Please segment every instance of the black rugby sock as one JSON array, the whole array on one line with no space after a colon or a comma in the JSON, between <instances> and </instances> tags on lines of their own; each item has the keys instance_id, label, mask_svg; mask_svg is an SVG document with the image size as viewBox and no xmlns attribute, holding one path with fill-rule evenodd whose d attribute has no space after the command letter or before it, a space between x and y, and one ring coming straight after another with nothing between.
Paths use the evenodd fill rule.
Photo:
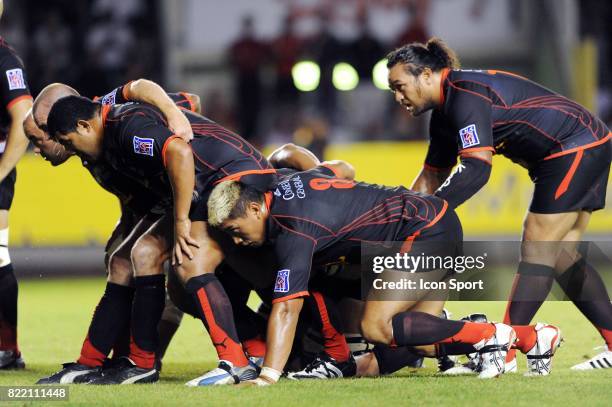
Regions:
<instances>
[{"instance_id":1,"label":"black rugby sock","mask_svg":"<svg viewBox=\"0 0 612 407\"><path fill-rule=\"evenodd\" d=\"M0 268L0 350L11 350L19 354L17 339L17 316L18 294L18 285L11 263Z\"/></svg>"},{"instance_id":2,"label":"black rugby sock","mask_svg":"<svg viewBox=\"0 0 612 407\"><path fill-rule=\"evenodd\" d=\"M135 278L135 292L132 310L132 317L131 321L132 333L132 340L130 346L130 357L138 367L150 369L154 367L155 361L155 353L158 347L159 338L158 335L158 327L165 304L165 275L159 275L141 276Z\"/></svg>"}]
</instances>

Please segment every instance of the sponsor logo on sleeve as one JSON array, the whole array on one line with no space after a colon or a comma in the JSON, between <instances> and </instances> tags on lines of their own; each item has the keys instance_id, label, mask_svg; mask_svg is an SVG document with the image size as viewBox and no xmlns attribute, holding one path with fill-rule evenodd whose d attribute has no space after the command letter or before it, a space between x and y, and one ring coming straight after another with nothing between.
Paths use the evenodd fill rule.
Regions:
<instances>
[{"instance_id":1,"label":"sponsor logo on sleeve","mask_svg":"<svg viewBox=\"0 0 612 407\"><path fill-rule=\"evenodd\" d=\"M24 78L22 69L18 68L14 69L8 70L6 72L9 88L9 90L26 89L25 79Z\"/></svg>"},{"instance_id":2,"label":"sponsor logo on sleeve","mask_svg":"<svg viewBox=\"0 0 612 407\"><path fill-rule=\"evenodd\" d=\"M113 91L109 93L102 97L101 102L104 105L114 105L116 102L116 94L118 89L114 89Z\"/></svg>"},{"instance_id":3,"label":"sponsor logo on sleeve","mask_svg":"<svg viewBox=\"0 0 612 407\"><path fill-rule=\"evenodd\" d=\"M153 156L153 146L154 140L150 138L144 138L134 137L133 142L134 152L138 154L144 155Z\"/></svg>"},{"instance_id":4,"label":"sponsor logo on sleeve","mask_svg":"<svg viewBox=\"0 0 612 407\"><path fill-rule=\"evenodd\" d=\"M274 288L274 292L279 293L285 293L289 292L289 278L290 270L288 269L278 270Z\"/></svg>"},{"instance_id":5,"label":"sponsor logo on sleeve","mask_svg":"<svg viewBox=\"0 0 612 407\"><path fill-rule=\"evenodd\" d=\"M462 148L466 148L480 144L475 124L471 124L459 130L459 134L462 144Z\"/></svg>"}]
</instances>

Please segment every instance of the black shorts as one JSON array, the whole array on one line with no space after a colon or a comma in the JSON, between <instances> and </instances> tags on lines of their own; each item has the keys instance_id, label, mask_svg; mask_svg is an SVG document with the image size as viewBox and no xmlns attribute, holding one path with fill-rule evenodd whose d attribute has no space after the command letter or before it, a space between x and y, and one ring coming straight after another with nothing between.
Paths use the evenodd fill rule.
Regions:
<instances>
[{"instance_id":1,"label":"black shorts","mask_svg":"<svg viewBox=\"0 0 612 407\"><path fill-rule=\"evenodd\" d=\"M9 210L11 207L14 195L14 190L16 179L17 174L14 168L0 184L0 210Z\"/></svg>"},{"instance_id":2,"label":"black shorts","mask_svg":"<svg viewBox=\"0 0 612 407\"><path fill-rule=\"evenodd\" d=\"M448 206L443 215L434 223L427 226L413 233L405 239L405 243L402 247L402 252L422 252L426 255L456 256L462 253L463 232L461 223L455 211Z\"/></svg>"},{"instance_id":3,"label":"black shorts","mask_svg":"<svg viewBox=\"0 0 612 407\"><path fill-rule=\"evenodd\" d=\"M605 207L606 192L612 157L612 139L608 139L608 141L600 145L541 161L534 167L530 168L529 174L535 185L533 197L529 210L534 213L540 213L547 214L580 211L595 211Z\"/></svg>"}]
</instances>

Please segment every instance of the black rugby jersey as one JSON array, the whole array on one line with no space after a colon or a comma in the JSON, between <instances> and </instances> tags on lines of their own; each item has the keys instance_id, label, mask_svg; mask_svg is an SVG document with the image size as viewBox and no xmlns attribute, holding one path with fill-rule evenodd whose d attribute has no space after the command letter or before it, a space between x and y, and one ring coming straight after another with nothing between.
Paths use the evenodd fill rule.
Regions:
<instances>
[{"instance_id":1,"label":"black rugby jersey","mask_svg":"<svg viewBox=\"0 0 612 407\"><path fill-rule=\"evenodd\" d=\"M577 103L523 77L502 71L452 70L444 69L442 77L442 104L432 114L430 124L430 144L425 164L434 168L449 168L455 165L457 155L463 152L488 150L505 156L528 167L538 161L569 153L603 143L610 139L610 132L603 122Z\"/></svg>"},{"instance_id":2,"label":"black rugby jersey","mask_svg":"<svg viewBox=\"0 0 612 407\"><path fill-rule=\"evenodd\" d=\"M0 37L0 76L1 100L4 108L0 110L0 153L4 152L4 148L8 134L11 122L11 118L9 114L9 108L15 103L27 98L31 98L26 75L23 63L14 50L8 44L4 39Z\"/></svg>"},{"instance_id":3,"label":"black rugby jersey","mask_svg":"<svg viewBox=\"0 0 612 407\"><path fill-rule=\"evenodd\" d=\"M270 213L267 221L266 241L273 244L279 265L273 295L276 302L307 295L313 256L324 253L338 245L344 245L348 248L362 242L404 241L414 238L421 230L434 224L443 216L448 205L443 199L409 190L403 187L388 187L336 178L331 168L320 166L313 169L284 176L275 189L267 194L266 200Z\"/></svg>"},{"instance_id":4,"label":"black rugby jersey","mask_svg":"<svg viewBox=\"0 0 612 407\"><path fill-rule=\"evenodd\" d=\"M102 113L104 130L103 151L103 160L116 170L140 183L161 197L172 197L172 191L165 167L166 163L165 153L168 143L176 137L167 127L167 122L159 110L147 104L128 103L120 105L102 105ZM258 177L263 174L272 175L276 173L262 154L242 138L203 116L185 110L186 116L191 123L194 137L190 144L194 157L196 177L195 191L201 196L206 196L215 184L224 180L238 180L254 186L263 191L269 188L274 177Z\"/></svg>"}]
</instances>

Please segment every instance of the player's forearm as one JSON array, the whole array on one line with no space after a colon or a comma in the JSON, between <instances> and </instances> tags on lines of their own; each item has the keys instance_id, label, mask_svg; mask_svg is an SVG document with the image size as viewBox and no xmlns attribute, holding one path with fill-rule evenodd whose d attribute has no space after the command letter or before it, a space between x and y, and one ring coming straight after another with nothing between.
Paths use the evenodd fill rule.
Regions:
<instances>
[{"instance_id":1,"label":"player's forearm","mask_svg":"<svg viewBox=\"0 0 612 407\"><path fill-rule=\"evenodd\" d=\"M174 214L175 220L184 220L188 219L195 183L195 175L193 154L190 147L183 141L179 139L170 140L165 156L166 168L173 191L174 209Z\"/></svg>"},{"instance_id":2,"label":"player's forearm","mask_svg":"<svg viewBox=\"0 0 612 407\"><path fill-rule=\"evenodd\" d=\"M0 182L14 169L20 159L24 154L27 149L29 142L25 134L23 127L23 121L28 111L32 106L32 101L28 99L20 101L10 108L9 113L11 119L11 123L8 134L5 150L0 161Z\"/></svg>"},{"instance_id":3,"label":"player's forearm","mask_svg":"<svg viewBox=\"0 0 612 407\"><path fill-rule=\"evenodd\" d=\"M14 169L20 159L24 154L27 149L29 142L24 133L21 124L17 125L11 125L5 150L0 161L0 182Z\"/></svg>"},{"instance_id":4,"label":"player's forearm","mask_svg":"<svg viewBox=\"0 0 612 407\"><path fill-rule=\"evenodd\" d=\"M144 79L139 79L134 81L133 81L128 85L127 98L134 101L144 102L157 107L167 119L170 119L173 115L182 114L180 110L162 87L152 81Z\"/></svg>"},{"instance_id":5,"label":"player's forearm","mask_svg":"<svg viewBox=\"0 0 612 407\"><path fill-rule=\"evenodd\" d=\"M264 366L282 372L289 357L294 339L298 319L303 303L303 298L298 298L282 302L276 303L272 306L272 310L269 318L266 342L267 348L264 362Z\"/></svg>"},{"instance_id":6,"label":"player's forearm","mask_svg":"<svg viewBox=\"0 0 612 407\"><path fill-rule=\"evenodd\" d=\"M423 168L417 177L414 181L410 189L419 192L429 194L433 194L444 182L450 174L451 170L437 170L435 171L427 168Z\"/></svg>"},{"instance_id":7,"label":"player's forearm","mask_svg":"<svg viewBox=\"0 0 612 407\"><path fill-rule=\"evenodd\" d=\"M473 157L463 157L459 165L452 174L436 192L435 195L446 200L451 208L456 208L479 191L487 182L490 176L491 170L491 164L481 159Z\"/></svg>"},{"instance_id":8,"label":"player's forearm","mask_svg":"<svg viewBox=\"0 0 612 407\"><path fill-rule=\"evenodd\" d=\"M292 168L302 172L313 168L320 164L320 162L316 156L311 152L304 148L291 143L288 143L275 150L268 158L271 165L275 168Z\"/></svg>"}]
</instances>

